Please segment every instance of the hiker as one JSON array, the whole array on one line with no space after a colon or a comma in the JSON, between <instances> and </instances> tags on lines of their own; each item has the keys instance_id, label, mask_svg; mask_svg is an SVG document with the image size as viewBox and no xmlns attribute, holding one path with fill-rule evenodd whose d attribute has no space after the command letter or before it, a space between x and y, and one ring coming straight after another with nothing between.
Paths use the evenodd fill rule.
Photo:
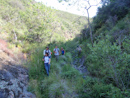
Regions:
<instances>
[{"instance_id":1,"label":"hiker","mask_svg":"<svg viewBox=\"0 0 130 98\"><path fill-rule=\"evenodd\" d=\"M78 45L76 50L78 51L78 57L80 55L82 50L80 46L79 47Z\"/></svg>"},{"instance_id":2,"label":"hiker","mask_svg":"<svg viewBox=\"0 0 130 98\"><path fill-rule=\"evenodd\" d=\"M44 57L47 52L49 56L49 58L51 58L51 54L52 54L50 50L49 51L49 47L46 47L46 48L43 52Z\"/></svg>"},{"instance_id":3,"label":"hiker","mask_svg":"<svg viewBox=\"0 0 130 98\"><path fill-rule=\"evenodd\" d=\"M49 76L50 64L51 59L50 58L48 53L45 53L45 55L42 60L44 61L45 71L46 69L47 75L48 76Z\"/></svg>"},{"instance_id":4,"label":"hiker","mask_svg":"<svg viewBox=\"0 0 130 98\"><path fill-rule=\"evenodd\" d=\"M65 49L64 51L63 47L61 47L61 55L65 55Z\"/></svg>"},{"instance_id":5,"label":"hiker","mask_svg":"<svg viewBox=\"0 0 130 98\"><path fill-rule=\"evenodd\" d=\"M56 47L58 46L56 46L53 51L56 59L57 62L59 58L59 48Z\"/></svg>"}]
</instances>

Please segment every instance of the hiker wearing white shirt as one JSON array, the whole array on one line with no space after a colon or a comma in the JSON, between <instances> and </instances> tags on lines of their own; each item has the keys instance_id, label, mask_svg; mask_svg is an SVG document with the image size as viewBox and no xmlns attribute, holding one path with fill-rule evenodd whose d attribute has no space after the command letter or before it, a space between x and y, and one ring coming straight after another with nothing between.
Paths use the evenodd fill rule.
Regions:
<instances>
[{"instance_id":1,"label":"hiker wearing white shirt","mask_svg":"<svg viewBox=\"0 0 130 98\"><path fill-rule=\"evenodd\" d=\"M56 46L53 51L57 62L59 58L59 52L60 52L59 48L56 47L58 46Z\"/></svg>"},{"instance_id":2,"label":"hiker wearing white shirt","mask_svg":"<svg viewBox=\"0 0 130 98\"><path fill-rule=\"evenodd\" d=\"M47 52L48 54L50 59L51 57L51 50L50 52L49 47L46 47L46 48L43 52L44 57Z\"/></svg>"},{"instance_id":3,"label":"hiker wearing white shirt","mask_svg":"<svg viewBox=\"0 0 130 98\"><path fill-rule=\"evenodd\" d=\"M49 76L50 65L50 61L49 54L47 53L45 53L45 55L42 60L44 61L44 64L46 72L47 72L47 76Z\"/></svg>"}]
</instances>

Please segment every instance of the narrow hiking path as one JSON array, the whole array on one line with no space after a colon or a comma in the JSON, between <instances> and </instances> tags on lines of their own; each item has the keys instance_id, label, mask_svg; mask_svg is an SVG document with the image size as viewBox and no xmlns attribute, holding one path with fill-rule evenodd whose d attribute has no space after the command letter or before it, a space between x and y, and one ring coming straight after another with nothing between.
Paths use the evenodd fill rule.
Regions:
<instances>
[{"instance_id":1,"label":"narrow hiking path","mask_svg":"<svg viewBox=\"0 0 130 98\"><path fill-rule=\"evenodd\" d=\"M5 40L0 40L0 55L1 53L0 60L0 98L36 98L35 95L27 91L28 87L28 83L29 79L28 70L27 68L23 67L21 61L25 60L23 59L23 55L22 54L18 54L16 57L15 52L8 48L7 42L3 41Z\"/></svg>"},{"instance_id":2,"label":"narrow hiking path","mask_svg":"<svg viewBox=\"0 0 130 98\"><path fill-rule=\"evenodd\" d=\"M32 60L29 65L30 65L30 80L30 89L31 87L34 91L34 92L38 98L80 98L80 92L82 89L82 87L86 77L89 75L87 68L84 63L85 63L85 56L78 56L76 52L75 54L73 50L74 50L76 45L74 45L74 46L66 48L67 53L66 51L65 55L61 55L60 54L59 59L57 62L56 60L54 56L55 55L52 55L50 68L49 77L47 76L45 68L44 63L41 58L43 57L43 49L41 48L36 49L32 55ZM50 47L50 50L53 50L53 46Z\"/></svg>"},{"instance_id":3,"label":"narrow hiking path","mask_svg":"<svg viewBox=\"0 0 130 98\"><path fill-rule=\"evenodd\" d=\"M85 56L81 56L79 57L77 52L76 49L74 53L72 53L73 60L72 63L73 67L79 71L83 76L83 78L84 78L89 75L89 73L86 66L84 65L85 61Z\"/></svg>"}]
</instances>

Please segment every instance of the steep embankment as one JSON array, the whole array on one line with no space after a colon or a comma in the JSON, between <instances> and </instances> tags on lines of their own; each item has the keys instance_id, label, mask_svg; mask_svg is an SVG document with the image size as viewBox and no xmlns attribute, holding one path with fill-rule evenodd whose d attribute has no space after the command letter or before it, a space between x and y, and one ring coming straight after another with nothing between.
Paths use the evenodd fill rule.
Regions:
<instances>
[{"instance_id":1,"label":"steep embankment","mask_svg":"<svg viewBox=\"0 0 130 98\"><path fill-rule=\"evenodd\" d=\"M28 83L29 77L27 68L23 67L22 64L25 60L23 59L25 59L22 53L21 54L18 48L14 48L13 50L8 48L10 44L5 41L0 39L0 98L24 98L22 97L31 98L36 98L34 97L36 96L31 93L27 91L28 85Z\"/></svg>"},{"instance_id":2,"label":"steep embankment","mask_svg":"<svg viewBox=\"0 0 130 98\"><path fill-rule=\"evenodd\" d=\"M93 32L93 36L94 42L92 48L92 43L90 43L90 37L88 36L89 32L89 28L82 30L81 39L80 43L84 47L82 47L84 54L86 57L85 62L85 66L87 66L89 72L91 77L93 77L98 80L95 81L97 82L91 81L90 81L84 85L85 87L82 86L82 88L79 92L83 94L82 97L95 98L102 98L106 97L113 98L113 97L118 98L129 98L130 96L130 68L130 40L130 24L129 26L130 20L130 2L129 0L125 0L121 3L120 0L109 0L111 1L107 4L103 5L102 7L98 9L97 16L94 17L92 24Z\"/></svg>"}]
</instances>

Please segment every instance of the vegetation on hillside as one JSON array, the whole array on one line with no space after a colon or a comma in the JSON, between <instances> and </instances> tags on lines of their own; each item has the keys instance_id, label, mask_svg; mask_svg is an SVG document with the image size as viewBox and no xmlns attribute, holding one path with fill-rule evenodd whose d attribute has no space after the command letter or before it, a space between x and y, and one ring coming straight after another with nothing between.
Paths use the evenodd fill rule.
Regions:
<instances>
[{"instance_id":1,"label":"vegetation on hillside","mask_svg":"<svg viewBox=\"0 0 130 98\"><path fill-rule=\"evenodd\" d=\"M69 25L64 28L70 31L71 32L75 32L72 30L77 30L78 32L82 31L80 30L84 28L85 25L87 28L87 17L83 16L80 16L68 13L69 12L65 12L58 10L56 11L56 15L57 15L59 20L65 25Z\"/></svg>"},{"instance_id":2,"label":"vegetation on hillside","mask_svg":"<svg viewBox=\"0 0 130 98\"><path fill-rule=\"evenodd\" d=\"M38 64L37 60L32 60L36 62L36 64L41 66L40 68L36 66L31 67L31 73L32 81L34 81L38 85L33 88L37 91L34 91L37 95L38 96L42 98L48 97L61 98L96 98L129 98L130 96L130 82L129 84L130 76L130 66L129 68L130 62L130 28L129 24L130 20L129 6L126 6L126 4L130 4L128 0L121 2L123 3L122 7L117 5L120 4L120 0L115 0L104 6L101 8L99 8L97 15L94 19L92 23L94 41L93 48L90 41L89 32L89 28L86 28L82 30L80 41L78 37L71 41L67 41L66 43L57 43L58 47L64 46L65 49L67 54L57 63L55 61L52 57L51 70L50 74L51 73L49 77L46 77L44 70L40 70L43 66L42 62L40 58L42 58L41 54L42 50L39 50L39 56L40 57L33 57L35 58L39 58L39 60L40 64ZM73 62L75 58L80 59L83 55L85 58L86 56L84 65L86 66L89 73L87 77L84 77L84 74L81 74L79 71L75 70L73 66L74 66L72 62ZM82 47L83 51L82 50L82 54L80 57L76 56L73 55L76 47L79 43ZM116 8L121 10L114 11L114 7L118 7ZM107 10L109 10L110 11L108 12L113 14L108 14ZM53 44L50 49L53 50ZM30 85L33 85L34 82L31 82ZM33 61L30 65L35 64ZM38 56L35 52L34 54L36 56ZM80 66L79 62L76 64ZM36 73L38 77L36 79ZM123 15L121 14L126 13ZM41 74L42 71L42 76Z\"/></svg>"},{"instance_id":3,"label":"vegetation on hillside","mask_svg":"<svg viewBox=\"0 0 130 98\"><path fill-rule=\"evenodd\" d=\"M130 28L129 24L130 20L130 11L129 13L130 7L130 2L129 0L125 0L121 2L121 0L111 0L111 2L107 5L103 5L101 9L100 7L98 10L97 16L94 17L92 24L93 32L94 36L94 43L93 48L90 42L89 33L89 29L87 28L83 29L80 44L84 45L84 51L87 58L86 59L85 64L88 68L89 73L90 71L90 76L98 78L100 82L99 81L100 88L104 88L102 92L106 91L107 87L108 88L110 89L105 93L98 92L100 98L103 94L104 97L115 98L126 98L130 97L130 90L129 92L130 86L130 82L129 84L130 76L130 72L129 74L130 69L129 64L130 66L130 50L129 52L130 44ZM85 92L86 88L84 86L83 92ZM88 96L88 92L87 94L86 92L85 97ZM100 83L104 85L101 86Z\"/></svg>"},{"instance_id":4,"label":"vegetation on hillside","mask_svg":"<svg viewBox=\"0 0 130 98\"><path fill-rule=\"evenodd\" d=\"M130 0L108 0L110 1L107 5L105 4L100 8L98 10L97 16L95 16L92 22L93 34L94 42L93 47L90 40L89 28L85 27L85 28L81 30L81 34L80 39L76 37L72 40L66 40L65 32L70 36L72 36L70 33L78 31L81 29L84 22L80 23L76 20L79 18L75 18L72 22L70 17L78 17L62 12L58 12L57 10L53 10L31 0L29 1L21 0L23 1L7 0L2 0L0 3L1 8L0 13L0 24L2 28L2 33L6 34L10 34L9 41L15 42L11 36L17 35L18 40L22 40L23 44L28 44L26 48L30 47L31 49L34 42L37 47L32 51L27 63L29 70L30 81L29 85L28 90L36 94L37 98L129 98L130 96L130 50L130 14ZM50 74L48 78L44 69L44 64L42 60L43 54L43 49L48 45L52 51L56 44L59 48L63 47L66 52L65 56L60 56L60 61L56 62L52 54ZM74 68L75 67L79 67L81 62L81 57L85 57L85 61L83 65L87 68L86 73L88 73L86 77L84 73ZM77 54L76 49L77 45L80 45L82 48L82 54L79 56L75 55ZM74 64L76 58L78 62ZM8 11L8 13L4 12Z\"/></svg>"},{"instance_id":5,"label":"vegetation on hillside","mask_svg":"<svg viewBox=\"0 0 130 98\"><path fill-rule=\"evenodd\" d=\"M63 15L64 13L64 19L61 17L57 15L58 11L52 9L40 3L38 3L32 0L27 0L29 1L23 0L1 0L0 3L0 30L1 30L0 34L2 39L6 38L5 39L17 45L17 46L21 46L24 50L24 52L28 52L32 45L33 47L37 46L37 43L41 44L41 43L45 45L54 42L59 41L63 42L71 38L73 39L78 33L79 35L79 29L76 27L86 24L75 23L76 19L80 16L78 16L71 14L67 14L66 16L65 12L62 12ZM67 15L71 15L69 16L74 17L76 18L70 24L70 19L66 19ZM78 22L82 22L84 20L82 20Z\"/></svg>"}]
</instances>

